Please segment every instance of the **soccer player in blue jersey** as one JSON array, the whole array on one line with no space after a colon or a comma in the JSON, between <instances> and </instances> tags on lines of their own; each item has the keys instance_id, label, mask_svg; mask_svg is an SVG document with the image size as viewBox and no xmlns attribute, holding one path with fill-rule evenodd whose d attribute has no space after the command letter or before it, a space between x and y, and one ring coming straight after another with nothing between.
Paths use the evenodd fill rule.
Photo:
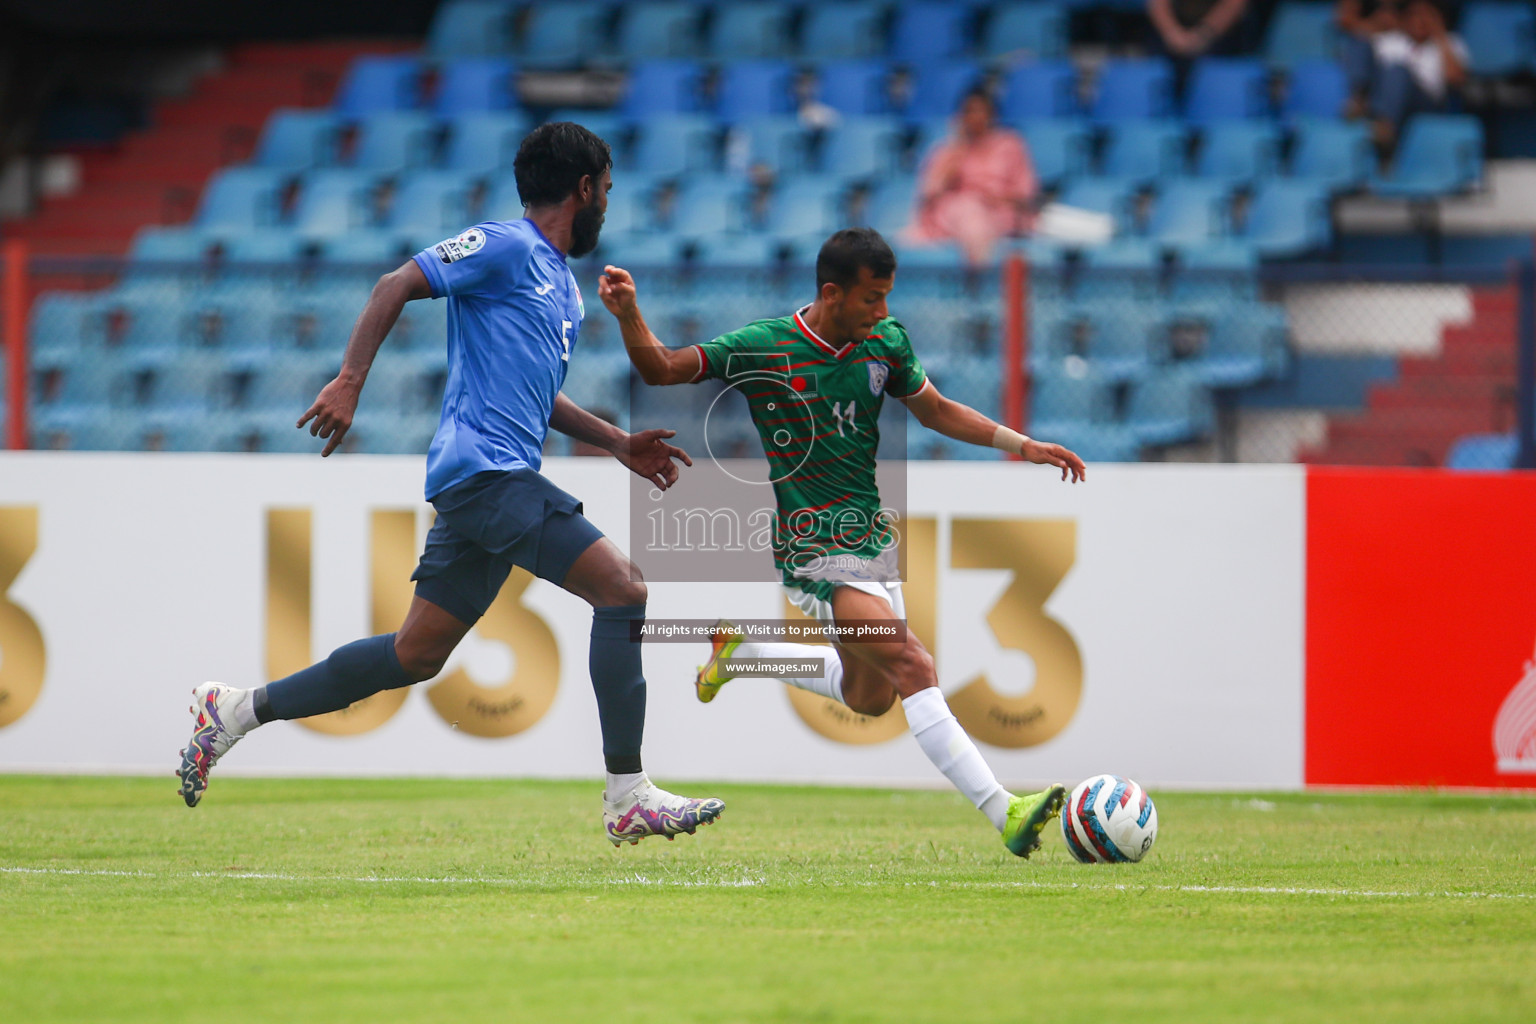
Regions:
<instances>
[{"instance_id":1,"label":"soccer player in blue jersey","mask_svg":"<svg viewBox=\"0 0 1536 1024\"><path fill-rule=\"evenodd\" d=\"M297 423L325 441L322 457L335 451L350 428L360 392L379 347L408 300L447 297L449 371L439 426L427 456L426 496L438 513L415 574L415 596L400 630L344 645L320 663L259 688L242 689L211 682L194 689L195 730L178 772L187 806L199 803L215 762L246 733L261 724L336 711L377 692L431 679L490 605L514 564L564 588L594 606L589 665L598 705L607 773L604 800L605 831L615 845L651 836L693 832L722 813L722 800L681 798L651 784L640 761L646 687L633 626L644 618L647 590L632 562L582 515L582 504L538 473L548 427L611 452L623 464L662 489L674 483L687 454L667 442L669 429L627 433L583 410L560 393L585 311L566 257L590 254L597 243L612 185L610 149L605 142L577 124L543 124L524 139L513 163L524 219L481 223L424 251L379 280L352 330L341 371Z\"/></svg>"}]
</instances>

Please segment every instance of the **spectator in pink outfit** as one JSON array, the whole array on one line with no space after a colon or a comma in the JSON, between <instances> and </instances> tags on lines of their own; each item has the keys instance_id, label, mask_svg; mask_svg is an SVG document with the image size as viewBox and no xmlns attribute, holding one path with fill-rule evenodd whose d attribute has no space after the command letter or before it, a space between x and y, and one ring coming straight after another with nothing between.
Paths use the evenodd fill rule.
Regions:
<instances>
[{"instance_id":1,"label":"spectator in pink outfit","mask_svg":"<svg viewBox=\"0 0 1536 1024\"><path fill-rule=\"evenodd\" d=\"M934 147L924 160L914 221L907 231L907 241L921 245L954 240L971 265L987 263L999 238L1019 235L1030 231L1038 185L1026 144L1018 133L996 126L994 103L985 89L977 87L963 98L952 134Z\"/></svg>"}]
</instances>

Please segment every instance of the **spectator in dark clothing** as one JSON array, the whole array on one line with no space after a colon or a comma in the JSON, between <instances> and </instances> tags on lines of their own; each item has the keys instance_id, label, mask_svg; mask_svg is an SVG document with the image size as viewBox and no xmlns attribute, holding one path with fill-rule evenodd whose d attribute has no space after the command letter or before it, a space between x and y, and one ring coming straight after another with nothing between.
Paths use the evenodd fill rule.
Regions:
<instances>
[{"instance_id":1,"label":"spectator in dark clothing","mask_svg":"<svg viewBox=\"0 0 1536 1024\"><path fill-rule=\"evenodd\" d=\"M1239 29L1248 11L1249 0L1147 0L1147 12L1163 50L1174 62L1177 92L1182 95L1192 62L1203 56L1231 55L1245 50L1245 42Z\"/></svg>"}]
</instances>

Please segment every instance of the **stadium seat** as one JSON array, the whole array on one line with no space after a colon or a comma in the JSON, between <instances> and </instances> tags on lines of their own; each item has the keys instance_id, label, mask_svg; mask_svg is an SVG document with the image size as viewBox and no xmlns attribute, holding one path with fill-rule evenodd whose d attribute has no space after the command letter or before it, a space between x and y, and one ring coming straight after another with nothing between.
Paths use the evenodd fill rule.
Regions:
<instances>
[{"instance_id":1,"label":"stadium seat","mask_svg":"<svg viewBox=\"0 0 1536 1024\"><path fill-rule=\"evenodd\" d=\"M628 118L619 110L599 110L576 108L561 108L550 111L544 122L569 121L583 126L609 143L613 149L616 162L630 133Z\"/></svg>"},{"instance_id":2,"label":"stadium seat","mask_svg":"<svg viewBox=\"0 0 1536 1024\"><path fill-rule=\"evenodd\" d=\"M129 259L135 262L153 262L194 264L204 260L212 243L212 238L199 230L183 227L151 227L138 229L129 248Z\"/></svg>"},{"instance_id":3,"label":"stadium seat","mask_svg":"<svg viewBox=\"0 0 1536 1024\"><path fill-rule=\"evenodd\" d=\"M1279 258L1296 256L1327 246L1331 238L1331 225L1327 192L1312 183L1272 179L1257 190L1248 209L1246 223L1236 236L1249 242L1262 256Z\"/></svg>"},{"instance_id":4,"label":"stadium seat","mask_svg":"<svg viewBox=\"0 0 1536 1024\"><path fill-rule=\"evenodd\" d=\"M1119 177L1085 177L1070 179L1065 185L1058 200L1067 206L1107 215L1113 218L1116 234L1128 234L1134 230L1133 207L1136 189L1135 183Z\"/></svg>"},{"instance_id":5,"label":"stadium seat","mask_svg":"<svg viewBox=\"0 0 1536 1024\"><path fill-rule=\"evenodd\" d=\"M732 125L745 118L793 114L796 108L793 89L797 72L789 61L761 59L734 61L721 68L716 98L716 114L723 121Z\"/></svg>"},{"instance_id":6,"label":"stadium seat","mask_svg":"<svg viewBox=\"0 0 1536 1024\"><path fill-rule=\"evenodd\" d=\"M1181 177L1187 173L1187 129L1183 122L1170 120L1131 120L1113 124L1109 129L1099 172L1104 176L1116 178L1143 186L1156 179Z\"/></svg>"},{"instance_id":7,"label":"stadium seat","mask_svg":"<svg viewBox=\"0 0 1536 1024\"><path fill-rule=\"evenodd\" d=\"M915 208L917 189L916 175L889 175L880 179L867 198L862 219L865 226L873 227L889 240L895 240L912 220Z\"/></svg>"},{"instance_id":8,"label":"stadium seat","mask_svg":"<svg viewBox=\"0 0 1536 1024\"><path fill-rule=\"evenodd\" d=\"M727 168L740 173L754 166L765 166L782 175L802 173L810 168L810 136L795 115L785 115L746 118L737 123L731 130L727 146Z\"/></svg>"},{"instance_id":9,"label":"stadium seat","mask_svg":"<svg viewBox=\"0 0 1536 1024\"><path fill-rule=\"evenodd\" d=\"M1360 122L1351 122L1307 119L1295 125L1290 168L1290 175L1298 180L1311 182L1335 192L1351 191L1363 185L1372 174L1375 164L1375 154L1368 128Z\"/></svg>"},{"instance_id":10,"label":"stadium seat","mask_svg":"<svg viewBox=\"0 0 1536 1024\"><path fill-rule=\"evenodd\" d=\"M444 168L474 176L488 176L511 170L517 148L530 126L522 114L511 112L480 112L460 114L449 121Z\"/></svg>"},{"instance_id":11,"label":"stadium seat","mask_svg":"<svg viewBox=\"0 0 1536 1024\"><path fill-rule=\"evenodd\" d=\"M355 58L339 86L332 108L345 116L356 117L382 111L412 110L420 104L421 65L416 56L393 55L389 56L366 56Z\"/></svg>"},{"instance_id":12,"label":"stadium seat","mask_svg":"<svg viewBox=\"0 0 1536 1024\"><path fill-rule=\"evenodd\" d=\"M1468 4L1464 10L1458 32L1469 52L1469 71L1476 75L1498 77L1533 69L1536 58L1536 12L1529 3L1480 1Z\"/></svg>"},{"instance_id":13,"label":"stadium seat","mask_svg":"<svg viewBox=\"0 0 1536 1024\"><path fill-rule=\"evenodd\" d=\"M1218 121L1206 127L1194 170L1198 177L1233 186L1247 186L1278 173L1280 138L1279 131L1270 121Z\"/></svg>"},{"instance_id":14,"label":"stadium seat","mask_svg":"<svg viewBox=\"0 0 1536 1024\"><path fill-rule=\"evenodd\" d=\"M1172 71L1168 62L1161 58L1115 59L1104 62L1100 69L1091 111L1093 119L1101 124L1132 120L1166 118L1173 114L1172 91Z\"/></svg>"},{"instance_id":15,"label":"stadium seat","mask_svg":"<svg viewBox=\"0 0 1536 1024\"><path fill-rule=\"evenodd\" d=\"M223 230L242 231L275 224L278 216L279 194L286 180L286 174L266 167L233 167L217 171L205 187L194 222L198 229L207 232Z\"/></svg>"},{"instance_id":16,"label":"stadium seat","mask_svg":"<svg viewBox=\"0 0 1536 1024\"><path fill-rule=\"evenodd\" d=\"M801 30L800 53L803 58L823 60L853 57L872 57L883 54L886 49L885 27L886 17L885 5L875 0L834 0L830 2L809 5L804 12Z\"/></svg>"},{"instance_id":17,"label":"stadium seat","mask_svg":"<svg viewBox=\"0 0 1536 1024\"><path fill-rule=\"evenodd\" d=\"M1473 116L1420 114L1409 120L1389 173L1372 178L1370 187L1375 194L1386 197L1405 198L1432 198L1464 191L1481 182L1483 166L1483 133L1481 123Z\"/></svg>"},{"instance_id":18,"label":"stadium seat","mask_svg":"<svg viewBox=\"0 0 1536 1024\"><path fill-rule=\"evenodd\" d=\"M868 180L900 169L904 131L896 117L848 117L828 131L822 143L820 165L823 173L836 176L845 181Z\"/></svg>"},{"instance_id":19,"label":"stadium seat","mask_svg":"<svg viewBox=\"0 0 1536 1024\"><path fill-rule=\"evenodd\" d=\"M1003 3L993 8L982 34L980 52L982 57L989 60L1008 58L1054 59L1065 56L1067 37L1065 12L1059 4L1047 2Z\"/></svg>"},{"instance_id":20,"label":"stadium seat","mask_svg":"<svg viewBox=\"0 0 1536 1024\"><path fill-rule=\"evenodd\" d=\"M837 178L807 175L785 181L777 187L770 201L765 229L767 235L784 242L820 245L832 233L844 226L841 206L845 189L844 183Z\"/></svg>"},{"instance_id":21,"label":"stadium seat","mask_svg":"<svg viewBox=\"0 0 1536 1024\"><path fill-rule=\"evenodd\" d=\"M691 58L699 55L699 6L687 0L647 0L643 2L624 4L617 39L617 53L628 62L660 58Z\"/></svg>"},{"instance_id":22,"label":"stadium seat","mask_svg":"<svg viewBox=\"0 0 1536 1024\"><path fill-rule=\"evenodd\" d=\"M688 60L647 60L632 65L626 85L623 109L625 116L637 123L657 115L698 112L701 108L701 85L704 72L699 64Z\"/></svg>"},{"instance_id":23,"label":"stadium seat","mask_svg":"<svg viewBox=\"0 0 1536 1024\"><path fill-rule=\"evenodd\" d=\"M788 5L772 0L750 0L746 2L724 4L715 6L709 34L708 53L715 59L745 60L781 58L788 55L790 48L790 25L792 10Z\"/></svg>"},{"instance_id":24,"label":"stadium seat","mask_svg":"<svg viewBox=\"0 0 1536 1024\"><path fill-rule=\"evenodd\" d=\"M603 261L629 269L640 268L669 267L679 262L682 250L681 240L674 236L666 234L633 234L611 237L605 231L600 242L600 252Z\"/></svg>"},{"instance_id":25,"label":"stadium seat","mask_svg":"<svg viewBox=\"0 0 1536 1024\"><path fill-rule=\"evenodd\" d=\"M854 60L828 60L817 68L816 94L819 101L844 116L856 117L887 113L890 109L887 86L891 71L885 61L873 59Z\"/></svg>"},{"instance_id":26,"label":"stadium seat","mask_svg":"<svg viewBox=\"0 0 1536 1024\"><path fill-rule=\"evenodd\" d=\"M261 230L233 234L224 245L224 258L228 263L252 265L261 264L288 268L302 259L306 249L305 239L298 234L285 228L270 228Z\"/></svg>"},{"instance_id":27,"label":"stadium seat","mask_svg":"<svg viewBox=\"0 0 1536 1024\"><path fill-rule=\"evenodd\" d=\"M917 122L950 117L956 114L962 99L968 91L982 84L984 78L982 69L971 61L952 60L948 61L928 61L917 65L913 70L911 96L904 112L909 121Z\"/></svg>"},{"instance_id":28,"label":"stadium seat","mask_svg":"<svg viewBox=\"0 0 1536 1024\"><path fill-rule=\"evenodd\" d=\"M1063 59L1022 64L1008 72L1004 80L1000 111L1001 119L1009 123L1074 117L1079 113L1076 91L1076 73L1072 65Z\"/></svg>"},{"instance_id":29,"label":"stadium seat","mask_svg":"<svg viewBox=\"0 0 1536 1024\"><path fill-rule=\"evenodd\" d=\"M469 198L470 180L461 173L450 171L424 171L415 174L397 185L385 223L385 227L399 235L446 236L464 229L470 222Z\"/></svg>"},{"instance_id":30,"label":"stadium seat","mask_svg":"<svg viewBox=\"0 0 1536 1024\"><path fill-rule=\"evenodd\" d=\"M1148 325L1157 320L1161 312L1156 307L1161 284L1163 261L1157 244L1145 238L1118 238L1101 245L1086 247L1082 254L1082 266L1073 290L1073 304L1092 318L1102 308L1117 305L1132 306L1139 318Z\"/></svg>"},{"instance_id":31,"label":"stadium seat","mask_svg":"<svg viewBox=\"0 0 1536 1024\"><path fill-rule=\"evenodd\" d=\"M1064 119L1050 120L1035 120L1021 121L1018 126L1026 141L1037 178L1043 187L1055 188L1065 180L1085 173L1088 165L1090 136L1086 127L1081 121Z\"/></svg>"},{"instance_id":32,"label":"stadium seat","mask_svg":"<svg viewBox=\"0 0 1536 1024\"><path fill-rule=\"evenodd\" d=\"M1220 121L1262 117L1268 113L1267 75L1263 63L1256 59L1207 57L1199 60L1194 65L1188 86L1184 117L1194 124L1202 125Z\"/></svg>"},{"instance_id":33,"label":"stadium seat","mask_svg":"<svg viewBox=\"0 0 1536 1024\"><path fill-rule=\"evenodd\" d=\"M1087 328L1086 347L1088 362L1106 379L1119 382L1142 380L1153 374L1156 368L1167 362L1166 337L1160 314L1135 301L1098 302L1084 311Z\"/></svg>"},{"instance_id":34,"label":"stadium seat","mask_svg":"<svg viewBox=\"0 0 1536 1024\"><path fill-rule=\"evenodd\" d=\"M671 234L691 240L718 234L743 231L746 227L745 202L749 183L742 177L725 174L700 174L691 176L682 183L673 206L673 214L666 228Z\"/></svg>"},{"instance_id":35,"label":"stadium seat","mask_svg":"<svg viewBox=\"0 0 1536 1024\"><path fill-rule=\"evenodd\" d=\"M1285 96L1282 107L1284 116L1289 120L1301 118L1336 119L1342 117L1349 99L1349 86L1343 67L1334 60L1308 60L1296 62L1288 78Z\"/></svg>"},{"instance_id":36,"label":"stadium seat","mask_svg":"<svg viewBox=\"0 0 1536 1024\"><path fill-rule=\"evenodd\" d=\"M685 173L716 170L718 162L718 130L713 119L697 114L673 114L652 117L640 125L634 151L633 170L657 178L679 178Z\"/></svg>"},{"instance_id":37,"label":"stadium seat","mask_svg":"<svg viewBox=\"0 0 1536 1024\"><path fill-rule=\"evenodd\" d=\"M1456 440L1446 458L1445 467L1460 470L1508 470L1514 468L1518 452L1518 438L1514 433L1467 435Z\"/></svg>"},{"instance_id":38,"label":"stadium seat","mask_svg":"<svg viewBox=\"0 0 1536 1024\"><path fill-rule=\"evenodd\" d=\"M338 116L328 110L300 110L282 109L273 113L266 122L252 162L261 167L277 170L304 170L327 165L334 161L339 125Z\"/></svg>"},{"instance_id":39,"label":"stadium seat","mask_svg":"<svg viewBox=\"0 0 1536 1024\"><path fill-rule=\"evenodd\" d=\"M1147 228L1147 237L1162 245L1196 244L1226 235L1229 191L1225 183L1211 180L1175 179L1162 183L1151 212Z\"/></svg>"},{"instance_id":40,"label":"stadium seat","mask_svg":"<svg viewBox=\"0 0 1536 1024\"><path fill-rule=\"evenodd\" d=\"M1237 303L1229 303L1226 309L1209 320L1204 351L1194 358L1182 361L1179 365L1207 388L1228 388L1250 386L1270 377L1283 365L1286 349L1284 337L1283 313L1279 319L1264 315L1265 306L1256 304L1245 307Z\"/></svg>"},{"instance_id":41,"label":"stadium seat","mask_svg":"<svg viewBox=\"0 0 1536 1024\"><path fill-rule=\"evenodd\" d=\"M542 69L569 68L579 66L592 56L604 38L609 9L604 4L582 0L528 5L516 54L521 64Z\"/></svg>"},{"instance_id":42,"label":"stadium seat","mask_svg":"<svg viewBox=\"0 0 1536 1024\"><path fill-rule=\"evenodd\" d=\"M408 168L428 166L433 160L436 124L432 116L423 112L391 112L373 114L360 122L351 159L348 166L381 174L396 174Z\"/></svg>"},{"instance_id":43,"label":"stadium seat","mask_svg":"<svg viewBox=\"0 0 1536 1024\"><path fill-rule=\"evenodd\" d=\"M786 254L785 246L769 236L735 234L731 235L716 235L697 239L694 246L694 261L699 266L742 268L760 270L776 267Z\"/></svg>"},{"instance_id":44,"label":"stadium seat","mask_svg":"<svg viewBox=\"0 0 1536 1024\"><path fill-rule=\"evenodd\" d=\"M1111 383L1091 371L1078 374L1071 374L1056 370L1038 373L1034 378L1029 396L1030 416L1029 434L1054 441L1078 423L1111 425L1115 419L1115 402Z\"/></svg>"},{"instance_id":45,"label":"stadium seat","mask_svg":"<svg viewBox=\"0 0 1536 1024\"><path fill-rule=\"evenodd\" d=\"M1335 4L1319 0L1308 2L1293 2L1280 3L1272 16L1264 44L1264 56L1269 65L1281 68L1292 68L1302 61L1335 59L1340 35L1335 22Z\"/></svg>"},{"instance_id":46,"label":"stadium seat","mask_svg":"<svg viewBox=\"0 0 1536 1024\"><path fill-rule=\"evenodd\" d=\"M507 53L511 47L511 25L514 6L504 0L453 0L439 8L429 29L427 51L436 58L457 58L490 56Z\"/></svg>"},{"instance_id":47,"label":"stadium seat","mask_svg":"<svg viewBox=\"0 0 1536 1024\"><path fill-rule=\"evenodd\" d=\"M889 54L893 59L921 68L935 61L964 57L969 49L969 29L973 14L969 4L914 0L898 7L891 33Z\"/></svg>"},{"instance_id":48,"label":"stadium seat","mask_svg":"<svg viewBox=\"0 0 1536 1024\"><path fill-rule=\"evenodd\" d=\"M516 105L513 90L515 66L511 60L498 57L479 57L447 61L439 70L433 108L439 116L450 118L467 113L508 110Z\"/></svg>"},{"instance_id":49,"label":"stadium seat","mask_svg":"<svg viewBox=\"0 0 1536 1024\"><path fill-rule=\"evenodd\" d=\"M304 178L293 218L293 230L307 238L325 238L368 227L372 219L372 201L379 181L372 172L352 169L327 169L309 172Z\"/></svg>"},{"instance_id":50,"label":"stadium seat","mask_svg":"<svg viewBox=\"0 0 1536 1024\"><path fill-rule=\"evenodd\" d=\"M1127 413L1127 425L1144 445L1165 445L1192 441L1213 432L1215 424L1214 404L1210 392L1193 374L1176 369L1166 369L1134 384L1131 390Z\"/></svg>"},{"instance_id":51,"label":"stadium seat","mask_svg":"<svg viewBox=\"0 0 1536 1024\"><path fill-rule=\"evenodd\" d=\"M387 264L391 268L399 266L419 249L403 236L390 231L364 229L326 238L320 245L319 256L322 264L382 266Z\"/></svg>"},{"instance_id":52,"label":"stadium seat","mask_svg":"<svg viewBox=\"0 0 1536 1024\"><path fill-rule=\"evenodd\" d=\"M1176 243L1177 258L1170 285L1167 303L1171 316L1210 322L1233 306L1256 302L1258 295L1258 254L1250 244L1229 237Z\"/></svg>"}]
</instances>

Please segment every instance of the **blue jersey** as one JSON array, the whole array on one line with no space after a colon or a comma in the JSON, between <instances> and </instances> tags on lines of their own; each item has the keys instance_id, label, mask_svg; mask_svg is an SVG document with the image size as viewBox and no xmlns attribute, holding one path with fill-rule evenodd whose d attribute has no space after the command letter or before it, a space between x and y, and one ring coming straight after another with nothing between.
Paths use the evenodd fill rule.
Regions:
<instances>
[{"instance_id":1,"label":"blue jersey","mask_svg":"<svg viewBox=\"0 0 1536 1024\"><path fill-rule=\"evenodd\" d=\"M563 384L584 314L580 293L563 254L546 239L531 220L484 222L413 257L430 284L433 298L447 297L448 374L439 426L427 455L426 498L486 470L538 469L555 399Z\"/></svg>"}]
</instances>

